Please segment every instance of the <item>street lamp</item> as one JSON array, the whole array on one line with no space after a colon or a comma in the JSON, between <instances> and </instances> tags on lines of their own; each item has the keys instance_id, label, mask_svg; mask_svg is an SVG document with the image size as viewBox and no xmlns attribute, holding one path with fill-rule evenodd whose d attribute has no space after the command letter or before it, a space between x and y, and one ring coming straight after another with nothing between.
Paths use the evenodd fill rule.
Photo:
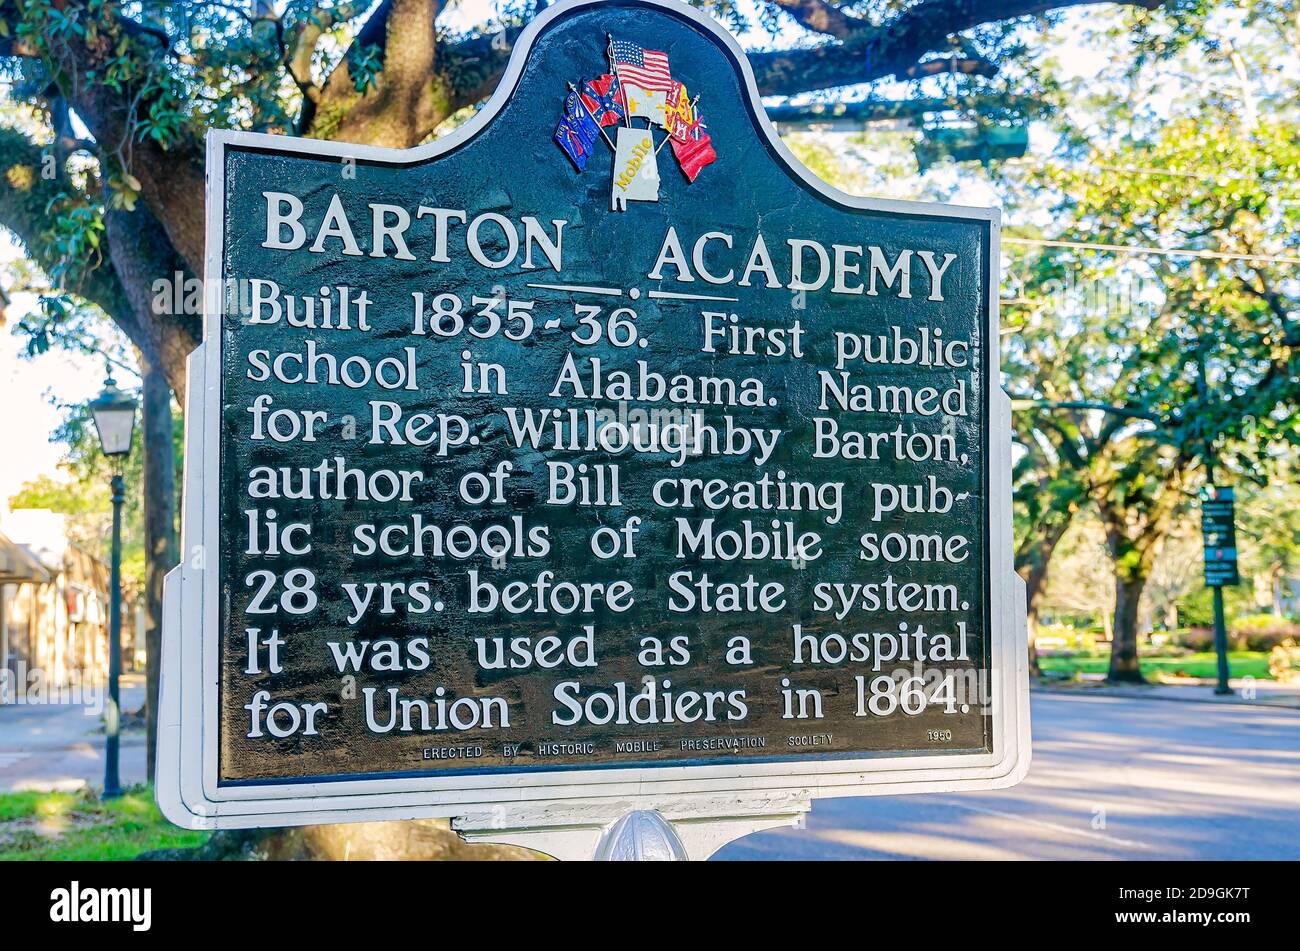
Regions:
<instances>
[{"instance_id":1,"label":"street lamp","mask_svg":"<svg viewBox=\"0 0 1300 951\"><path fill-rule=\"evenodd\" d=\"M110 799L121 795L119 772L121 634L121 601L120 580L121 558L121 510L124 499L124 484L121 472L121 461L130 451L135 423L136 402L130 395L118 389L110 371L101 393L89 405L103 453L115 463L110 483L113 509L110 586L109 655L109 702L106 709L106 759L103 798Z\"/></svg>"}]
</instances>

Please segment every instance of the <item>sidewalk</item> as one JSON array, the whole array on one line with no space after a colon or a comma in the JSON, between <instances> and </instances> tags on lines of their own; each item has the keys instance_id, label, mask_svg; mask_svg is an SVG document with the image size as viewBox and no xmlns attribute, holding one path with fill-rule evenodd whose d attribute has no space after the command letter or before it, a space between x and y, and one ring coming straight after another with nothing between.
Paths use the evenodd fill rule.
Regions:
<instances>
[{"instance_id":1,"label":"sidewalk","mask_svg":"<svg viewBox=\"0 0 1300 951\"><path fill-rule=\"evenodd\" d=\"M104 772L104 738L102 718L80 704L15 704L0 704L0 792L21 791L74 791L87 786L102 787ZM146 775L146 740L143 729L123 729L120 742L120 774L123 787L144 782ZM144 702L143 675L130 674L122 676L121 701L123 710L134 713Z\"/></svg>"},{"instance_id":2,"label":"sidewalk","mask_svg":"<svg viewBox=\"0 0 1300 951\"><path fill-rule=\"evenodd\" d=\"M1032 686L1033 691L1144 699L1239 705L1300 710L1300 685L1245 678L1233 678L1228 681L1234 693L1221 696L1214 693L1216 681L1202 678L1165 678L1163 682L1144 685L1107 685L1103 675L1085 675L1079 681L1046 682Z\"/></svg>"}]
</instances>

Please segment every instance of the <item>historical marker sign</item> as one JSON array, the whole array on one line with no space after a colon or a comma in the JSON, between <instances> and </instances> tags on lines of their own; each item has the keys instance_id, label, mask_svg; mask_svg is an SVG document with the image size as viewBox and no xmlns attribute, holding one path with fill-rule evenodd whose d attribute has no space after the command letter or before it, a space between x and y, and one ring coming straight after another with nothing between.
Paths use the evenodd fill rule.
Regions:
<instances>
[{"instance_id":1,"label":"historical marker sign","mask_svg":"<svg viewBox=\"0 0 1300 951\"><path fill-rule=\"evenodd\" d=\"M1009 415L997 382L997 217L995 211L851 198L827 188L786 153L765 119L740 49L715 25L682 4L638 1L564 4L547 11L522 38L496 96L476 119L450 137L406 153L243 133L214 133L209 144L208 283L222 289L191 371L185 539L191 558L171 581L161 802L174 819L213 827L408 815L470 816L465 825L543 825L616 804L720 815L758 811L754 798L986 787L1016 782L1028 763L1023 611L1010 560Z\"/></svg>"},{"instance_id":2,"label":"historical marker sign","mask_svg":"<svg viewBox=\"0 0 1300 951\"><path fill-rule=\"evenodd\" d=\"M1233 487L1207 486L1201 492L1202 526L1204 553L1204 573L1206 585L1210 587L1236 585L1240 583L1238 569L1235 527L1235 491Z\"/></svg>"}]
</instances>

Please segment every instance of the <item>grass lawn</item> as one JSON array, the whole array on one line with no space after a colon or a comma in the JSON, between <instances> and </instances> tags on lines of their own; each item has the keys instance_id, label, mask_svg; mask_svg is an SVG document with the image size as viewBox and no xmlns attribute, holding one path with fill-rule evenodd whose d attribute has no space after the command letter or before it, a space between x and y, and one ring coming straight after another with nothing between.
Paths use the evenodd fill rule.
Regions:
<instances>
[{"instance_id":1,"label":"grass lawn","mask_svg":"<svg viewBox=\"0 0 1300 951\"><path fill-rule=\"evenodd\" d=\"M0 860L130 860L142 852L160 848L197 846L205 840L208 833L183 830L166 821L157 809L150 786L137 786L127 790L122 797L110 802L101 802L93 791L43 793L39 792L0 793Z\"/></svg>"},{"instance_id":2,"label":"grass lawn","mask_svg":"<svg viewBox=\"0 0 1300 951\"><path fill-rule=\"evenodd\" d=\"M1144 655L1139 658L1142 672L1148 679L1156 680L1158 674L1206 678L1217 677L1217 661L1214 652L1199 652L1180 656ZM1039 663L1044 672L1074 674L1078 673L1105 674L1109 665L1109 649L1092 654L1069 657L1039 657ZM1231 675L1235 677L1252 676L1259 680L1271 679L1268 670L1268 656L1265 652L1243 651L1232 651L1228 654Z\"/></svg>"}]
</instances>

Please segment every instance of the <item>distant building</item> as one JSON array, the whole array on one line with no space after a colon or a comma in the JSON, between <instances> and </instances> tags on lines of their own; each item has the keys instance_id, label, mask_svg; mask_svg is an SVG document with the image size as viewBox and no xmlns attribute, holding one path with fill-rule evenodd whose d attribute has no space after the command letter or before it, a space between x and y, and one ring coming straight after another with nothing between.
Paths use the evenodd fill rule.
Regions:
<instances>
[{"instance_id":1,"label":"distant building","mask_svg":"<svg viewBox=\"0 0 1300 951\"><path fill-rule=\"evenodd\" d=\"M65 515L42 509L20 509L7 514L0 523L0 666L12 672L42 670L48 684L59 685L105 679L108 663L109 570L106 564L68 539ZM128 670L144 655L135 656L136 628L124 598L123 639L123 667Z\"/></svg>"}]
</instances>

